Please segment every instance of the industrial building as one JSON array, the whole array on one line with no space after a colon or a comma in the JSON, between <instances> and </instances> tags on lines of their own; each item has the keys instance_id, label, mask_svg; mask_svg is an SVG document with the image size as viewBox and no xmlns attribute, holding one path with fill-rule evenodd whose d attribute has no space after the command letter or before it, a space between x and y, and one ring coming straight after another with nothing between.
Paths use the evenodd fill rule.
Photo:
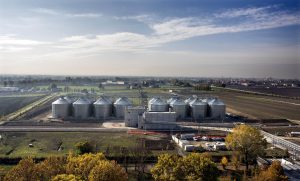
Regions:
<instances>
[{"instance_id":1,"label":"industrial building","mask_svg":"<svg viewBox=\"0 0 300 181\"><path fill-rule=\"evenodd\" d=\"M125 119L124 117L125 126L130 127L138 127L138 123L140 116L141 118L144 112L145 112L145 108L141 106L137 106L139 107L127 107L125 110Z\"/></svg>"},{"instance_id":2,"label":"industrial building","mask_svg":"<svg viewBox=\"0 0 300 181\"><path fill-rule=\"evenodd\" d=\"M133 105L131 101L126 97L120 97L114 101L108 97L102 96L94 102L93 102L85 98L80 98L76 101L68 97L60 98L52 103L52 118L66 118L79 120L80 119L94 119L98 120L117 119L124 119L125 126L146 129L172 129L177 126L176 122L183 120L204 121L217 120L222 120L225 116L226 106L220 99L214 98L199 98L195 96L185 99L185 100L179 97L172 97L166 101L160 97L153 98L148 101L148 108L139 106L137 107L132 107Z\"/></svg>"},{"instance_id":3,"label":"industrial building","mask_svg":"<svg viewBox=\"0 0 300 181\"><path fill-rule=\"evenodd\" d=\"M174 112L144 112L142 117L139 117L138 126L138 128L142 129L151 130L163 130L176 129L177 126L176 121L176 113Z\"/></svg>"}]
</instances>

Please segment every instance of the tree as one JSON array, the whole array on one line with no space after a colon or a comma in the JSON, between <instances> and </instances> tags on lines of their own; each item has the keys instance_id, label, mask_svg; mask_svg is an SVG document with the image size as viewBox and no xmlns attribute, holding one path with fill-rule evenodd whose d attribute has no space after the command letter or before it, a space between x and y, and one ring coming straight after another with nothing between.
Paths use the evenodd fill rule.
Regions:
<instances>
[{"instance_id":1,"label":"tree","mask_svg":"<svg viewBox=\"0 0 300 181\"><path fill-rule=\"evenodd\" d=\"M226 169L227 164L228 166L228 161L227 157L223 156L221 160L221 164L224 170L225 169Z\"/></svg>"},{"instance_id":2,"label":"tree","mask_svg":"<svg viewBox=\"0 0 300 181\"><path fill-rule=\"evenodd\" d=\"M235 169L236 170L237 170L240 164L239 155L237 153L233 153L231 159L231 161Z\"/></svg>"},{"instance_id":3,"label":"tree","mask_svg":"<svg viewBox=\"0 0 300 181\"><path fill-rule=\"evenodd\" d=\"M280 161L274 161L268 169L260 172L260 173L255 180L260 181L287 181L288 179L288 178L284 173L284 171L281 165Z\"/></svg>"},{"instance_id":4,"label":"tree","mask_svg":"<svg viewBox=\"0 0 300 181\"><path fill-rule=\"evenodd\" d=\"M178 155L163 154L159 156L157 164L151 169L151 173L155 180L160 181L178 181L182 180L195 181L199 180L204 181L213 181L218 179L218 169L216 165L210 158L205 155L198 153L192 153L187 156L183 157L184 158L176 156Z\"/></svg>"},{"instance_id":5,"label":"tree","mask_svg":"<svg viewBox=\"0 0 300 181\"><path fill-rule=\"evenodd\" d=\"M36 167L33 159L31 158L25 158L27 159L22 159L18 164L18 165L14 167L10 170L7 173L4 178L5 181L12 181L16 180L23 181L34 181L38 180L38 176L36 171Z\"/></svg>"},{"instance_id":6,"label":"tree","mask_svg":"<svg viewBox=\"0 0 300 181\"><path fill-rule=\"evenodd\" d=\"M183 180L196 181L214 181L218 180L219 172L217 167L215 163L208 157L199 153L192 153L187 156L183 157L182 166L179 167L183 170L182 171L184 176Z\"/></svg>"},{"instance_id":7,"label":"tree","mask_svg":"<svg viewBox=\"0 0 300 181\"><path fill-rule=\"evenodd\" d=\"M160 181L176 181L179 179L177 179L180 174L179 174L177 169L176 168L179 160L181 160L182 159L178 156L173 154L162 154L158 156L158 160L154 167L151 170L152 175L155 180Z\"/></svg>"},{"instance_id":8,"label":"tree","mask_svg":"<svg viewBox=\"0 0 300 181\"><path fill-rule=\"evenodd\" d=\"M81 179L72 174L61 174L59 175L58 175L51 179L51 181L82 181Z\"/></svg>"},{"instance_id":9,"label":"tree","mask_svg":"<svg viewBox=\"0 0 300 181\"><path fill-rule=\"evenodd\" d=\"M226 145L230 150L236 151L242 155L246 165L246 170L248 170L249 165L249 161L251 161L257 158L257 156L263 155L266 147L267 142L266 141L261 134L259 130L253 127L246 125L239 125L233 129L233 132L227 135L226 140L225 138Z\"/></svg>"},{"instance_id":10,"label":"tree","mask_svg":"<svg viewBox=\"0 0 300 181\"><path fill-rule=\"evenodd\" d=\"M96 166L99 161L104 160L106 159L104 155L105 154L100 153L94 154L93 154L90 153L81 155L77 156L72 155L74 154L69 154L68 158L67 158L66 173L69 174L73 174L83 179L84 180L88 180L88 177L92 169Z\"/></svg>"},{"instance_id":11,"label":"tree","mask_svg":"<svg viewBox=\"0 0 300 181\"><path fill-rule=\"evenodd\" d=\"M36 165L37 174L39 175L40 180L49 180L53 177L59 174L62 174L66 172L65 167L66 163L66 159L63 157L56 157L50 156L42 162Z\"/></svg>"},{"instance_id":12,"label":"tree","mask_svg":"<svg viewBox=\"0 0 300 181\"><path fill-rule=\"evenodd\" d=\"M86 142L80 142L76 143L76 144L75 146L78 151L79 155L80 154L90 153L93 152L93 147L89 142L85 141Z\"/></svg>"},{"instance_id":13,"label":"tree","mask_svg":"<svg viewBox=\"0 0 300 181\"><path fill-rule=\"evenodd\" d=\"M114 161L102 160L100 161L99 161L91 171L88 178L89 178L89 181L100 181L98 180L105 181L124 181L128 180L128 176L125 170Z\"/></svg>"}]
</instances>

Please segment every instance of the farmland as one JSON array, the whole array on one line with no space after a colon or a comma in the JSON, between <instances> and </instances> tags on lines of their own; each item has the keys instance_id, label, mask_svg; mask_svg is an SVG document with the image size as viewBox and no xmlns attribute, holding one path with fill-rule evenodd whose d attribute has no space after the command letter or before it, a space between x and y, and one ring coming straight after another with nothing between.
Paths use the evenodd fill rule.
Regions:
<instances>
[{"instance_id":1,"label":"farmland","mask_svg":"<svg viewBox=\"0 0 300 181\"><path fill-rule=\"evenodd\" d=\"M194 94L201 96L213 96L218 97L224 101L228 109L226 110L232 113L244 115L244 116L256 119L283 119L300 120L300 111L299 113L300 105L300 100L297 100L285 98L250 94L244 93L222 89L215 89L212 91L198 93L195 91L190 91ZM186 95L184 92L181 94Z\"/></svg>"},{"instance_id":2,"label":"farmland","mask_svg":"<svg viewBox=\"0 0 300 181\"><path fill-rule=\"evenodd\" d=\"M4 96L0 97L0 115L6 115L15 111L23 107L40 99L44 96L42 95L32 95L28 96Z\"/></svg>"}]
</instances>

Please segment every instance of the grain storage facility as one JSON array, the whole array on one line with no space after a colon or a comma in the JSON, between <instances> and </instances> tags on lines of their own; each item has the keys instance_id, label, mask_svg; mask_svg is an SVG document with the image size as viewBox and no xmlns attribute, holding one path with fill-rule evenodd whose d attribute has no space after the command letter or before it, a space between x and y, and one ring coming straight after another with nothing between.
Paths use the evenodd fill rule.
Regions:
<instances>
[{"instance_id":1,"label":"grain storage facility","mask_svg":"<svg viewBox=\"0 0 300 181\"><path fill-rule=\"evenodd\" d=\"M154 112L168 112L169 110L169 104L165 101L159 98L154 99L156 100L150 101L152 102L148 104L150 104L149 111Z\"/></svg>"},{"instance_id":2,"label":"grain storage facility","mask_svg":"<svg viewBox=\"0 0 300 181\"><path fill-rule=\"evenodd\" d=\"M52 117L55 118L66 118L70 116L70 103L65 99L61 97L61 98L58 99L52 103Z\"/></svg>"},{"instance_id":3,"label":"grain storage facility","mask_svg":"<svg viewBox=\"0 0 300 181\"><path fill-rule=\"evenodd\" d=\"M191 114L192 118L196 120L200 120L205 118L207 114L207 103L202 101L201 99L197 98L192 101L191 101L189 105L190 105Z\"/></svg>"},{"instance_id":4,"label":"grain storage facility","mask_svg":"<svg viewBox=\"0 0 300 181\"><path fill-rule=\"evenodd\" d=\"M176 112L177 118L178 119L182 118L186 118L187 117L188 107L187 103L186 103L182 100L178 98L176 99L175 99L171 102L170 103L171 110L174 112Z\"/></svg>"},{"instance_id":5,"label":"grain storage facility","mask_svg":"<svg viewBox=\"0 0 300 181\"><path fill-rule=\"evenodd\" d=\"M138 127L138 123L139 117L141 117L145 111L145 108L141 106L137 106L139 107L126 107L125 112L125 119L124 117L125 126L130 127Z\"/></svg>"},{"instance_id":6,"label":"grain storage facility","mask_svg":"<svg viewBox=\"0 0 300 181\"><path fill-rule=\"evenodd\" d=\"M96 119L105 119L113 115L112 114L113 105L109 98L103 96L101 97L97 100L97 101L93 103L94 109L94 114Z\"/></svg>"},{"instance_id":7,"label":"grain storage facility","mask_svg":"<svg viewBox=\"0 0 300 181\"><path fill-rule=\"evenodd\" d=\"M176 113L174 112L147 112L143 113L143 116L139 117L138 126L138 128L142 129L163 130L177 129L176 118Z\"/></svg>"},{"instance_id":8,"label":"grain storage facility","mask_svg":"<svg viewBox=\"0 0 300 181\"><path fill-rule=\"evenodd\" d=\"M224 103L220 100L216 98L216 99L211 100L213 101L208 102L208 104L210 108L210 117L216 119L223 119L225 116L226 111L226 107Z\"/></svg>"},{"instance_id":9,"label":"grain storage facility","mask_svg":"<svg viewBox=\"0 0 300 181\"><path fill-rule=\"evenodd\" d=\"M125 108L131 106L132 106L132 104L130 100L126 97L123 97L119 98L115 101L114 106L114 111L116 118L120 118L120 119L124 118L125 112Z\"/></svg>"},{"instance_id":10,"label":"grain storage facility","mask_svg":"<svg viewBox=\"0 0 300 181\"><path fill-rule=\"evenodd\" d=\"M88 118L90 116L91 110L91 102L89 100L81 98L78 99L78 100L73 103L73 107L74 117L76 119L81 119Z\"/></svg>"}]
</instances>

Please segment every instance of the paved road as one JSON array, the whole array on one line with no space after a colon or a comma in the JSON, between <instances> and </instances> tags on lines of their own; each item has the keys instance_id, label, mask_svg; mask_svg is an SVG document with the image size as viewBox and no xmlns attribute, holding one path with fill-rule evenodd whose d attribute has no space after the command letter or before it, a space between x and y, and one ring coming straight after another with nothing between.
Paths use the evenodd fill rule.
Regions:
<instances>
[{"instance_id":1,"label":"paved road","mask_svg":"<svg viewBox=\"0 0 300 181\"><path fill-rule=\"evenodd\" d=\"M42 126L0 126L0 132L96 132L100 131L115 132L125 132L129 130L131 128L111 128L93 127L64 127Z\"/></svg>"}]
</instances>

